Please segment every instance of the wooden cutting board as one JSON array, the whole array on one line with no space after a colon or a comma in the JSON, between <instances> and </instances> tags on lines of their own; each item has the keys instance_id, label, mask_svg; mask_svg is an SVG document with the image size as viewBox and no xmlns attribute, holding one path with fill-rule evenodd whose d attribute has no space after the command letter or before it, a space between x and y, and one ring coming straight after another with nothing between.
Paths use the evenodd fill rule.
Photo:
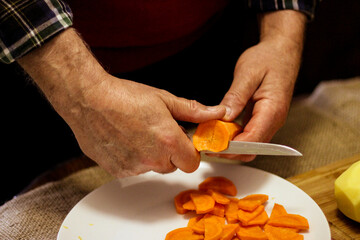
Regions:
<instances>
[{"instance_id":1,"label":"wooden cutting board","mask_svg":"<svg viewBox=\"0 0 360 240\"><path fill-rule=\"evenodd\" d=\"M360 161L360 154L350 158L344 159L308 172L287 179L307 193L320 207L324 213L329 223L333 240L360 240L360 223L354 221L348 218L338 210L334 194L334 183L337 177L338 177L355 162Z\"/></svg>"}]
</instances>

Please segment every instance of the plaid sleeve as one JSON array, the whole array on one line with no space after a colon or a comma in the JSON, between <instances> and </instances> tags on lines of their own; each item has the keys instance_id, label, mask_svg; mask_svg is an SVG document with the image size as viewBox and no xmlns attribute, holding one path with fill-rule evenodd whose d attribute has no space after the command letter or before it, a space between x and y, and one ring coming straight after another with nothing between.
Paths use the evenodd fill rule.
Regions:
<instances>
[{"instance_id":1,"label":"plaid sleeve","mask_svg":"<svg viewBox=\"0 0 360 240\"><path fill-rule=\"evenodd\" d=\"M60 0L0 0L0 61L4 63L11 63L31 50L35 48L43 45L45 41L61 31L71 26L72 24L72 13L68 5Z\"/></svg>"},{"instance_id":2,"label":"plaid sleeve","mask_svg":"<svg viewBox=\"0 0 360 240\"><path fill-rule=\"evenodd\" d=\"M296 10L304 13L310 20L314 18L315 9L317 5L317 3L321 1L322 0L248 0L249 7L259 12L263 12L281 10L289 9L292 10Z\"/></svg>"}]
</instances>

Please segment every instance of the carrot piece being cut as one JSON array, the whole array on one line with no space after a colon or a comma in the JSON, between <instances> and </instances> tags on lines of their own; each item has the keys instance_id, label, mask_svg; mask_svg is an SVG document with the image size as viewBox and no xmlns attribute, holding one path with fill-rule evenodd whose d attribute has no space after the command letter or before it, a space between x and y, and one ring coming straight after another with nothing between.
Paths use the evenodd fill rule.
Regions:
<instances>
[{"instance_id":1,"label":"carrot piece being cut","mask_svg":"<svg viewBox=\"0 0 360 240\"><path fill-rule=\"evenodd\" d=\"M219 152L224 150L228 148L229 141L230 141L243 129L240 125L234 122L227 122L219 120L211 120L199 124L193 136L193 143L195 147L198 151L207 150L214 152Z\"/></svg>"},{"instance_id":2,"label":"carrot piece being cut","mask_svg":"<svg viewBox=\"0 0 360 240\"><path fill-rule=\"evenodd\" d=\"M204 236L202 235L196 234L192 229L188 227L183 227L185 228L180 228L173 230L166 235L165 240L197 240L204 239Z\"/></svg>"},{"instance_id":3,"label":"carrot piece being cut","mask_svg":"<svg viewBox=\"0 0 360 240\"><path fill-rule=\"evenodd\" d=\"M215 177L210 177L206 178L203 182L200 183L198 187L200 191L207 191L210 189L214 190L223 194L229 195L231 196L235 196L237 195L237 191L236 187L232 181L224 177L218 176L213 176Z\"/></svg>"},{"instance_id":4,"label":"carrot piece being cut","mask_svg":"<svg viewBox=\"0 0 360 240\"><path fill-rule=\"evenodd\" d=\"M196 212L198 214L202 214L210 212L214 209L215 204L215 200L210 196L208 194L202 193L191 193L190 196L195 206Z\"/></svg>"},{"instance_id":5,"label":"carrot piece being cut","mask_svg":"<svg viewBox=\"0 0 360 240\"><path fill-rule=\"evenodd\" d=\"M261 228L258 226L244 227L240 226L238 231L236 233L237 237L238 237L242 240L267 240L268 238Z\"/></svg>"}]
</instances>

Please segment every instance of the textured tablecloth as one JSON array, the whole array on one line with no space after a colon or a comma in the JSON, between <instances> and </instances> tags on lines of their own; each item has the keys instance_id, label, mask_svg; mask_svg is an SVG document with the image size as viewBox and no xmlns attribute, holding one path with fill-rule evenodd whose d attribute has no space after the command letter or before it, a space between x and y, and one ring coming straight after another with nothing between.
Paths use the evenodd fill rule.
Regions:
<instances>
[{"instance_id":1,"label":"textured tablecloth","mask_svg":"<svg viewBox=\"0 0 360 240\"><path fill-rule=\"evenodd\" d=\"M328 81L320 84L310 96L294 100L290 110L287 122L272 140L273 143L285 144L297 149L305 155L300 158L259 156L252 162L247 165L265 170L286 178L347 157L360 153L360 77L351 79L338 81ZM48 183L15 198L0 207L0 240L55 239L62 222L72 207L88 193L112 179L107 173L98 167L92 167L73 174L59 181ZM240 164L217 158L210 158L202 155L204 161L218 161L229 162L233 164Z\"/></svg>"}]
</instances>

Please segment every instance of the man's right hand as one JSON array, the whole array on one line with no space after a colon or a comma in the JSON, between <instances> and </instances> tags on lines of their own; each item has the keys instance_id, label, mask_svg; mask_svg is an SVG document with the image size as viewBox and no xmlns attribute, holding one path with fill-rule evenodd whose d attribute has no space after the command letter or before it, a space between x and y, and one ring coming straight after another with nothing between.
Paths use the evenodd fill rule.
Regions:
<instances>
[{"instance_id":1,"label":"man's right hand","mask_svg":"<svg viewBox=\"0 0 360 240\"><path fill-rule=\"evenodd\" d=\"M207 107L193 100L179 98L166 91L138 83L113 77L105 71L92 55L74 29L68 29L63 32L40 48L35 50L18 60L19 64L24 68L37 84L55 109L63 118L71 128L83 152L115 177L122 177L140 174L151 170L162 173L171 172L178 168L186 172L192 172L196 170L199 164L200 158L192 143L175 120L194 122L201 122L212 119L221 119L225 114L225 108L221 106Z\"/></svg>"}]
</instances>

